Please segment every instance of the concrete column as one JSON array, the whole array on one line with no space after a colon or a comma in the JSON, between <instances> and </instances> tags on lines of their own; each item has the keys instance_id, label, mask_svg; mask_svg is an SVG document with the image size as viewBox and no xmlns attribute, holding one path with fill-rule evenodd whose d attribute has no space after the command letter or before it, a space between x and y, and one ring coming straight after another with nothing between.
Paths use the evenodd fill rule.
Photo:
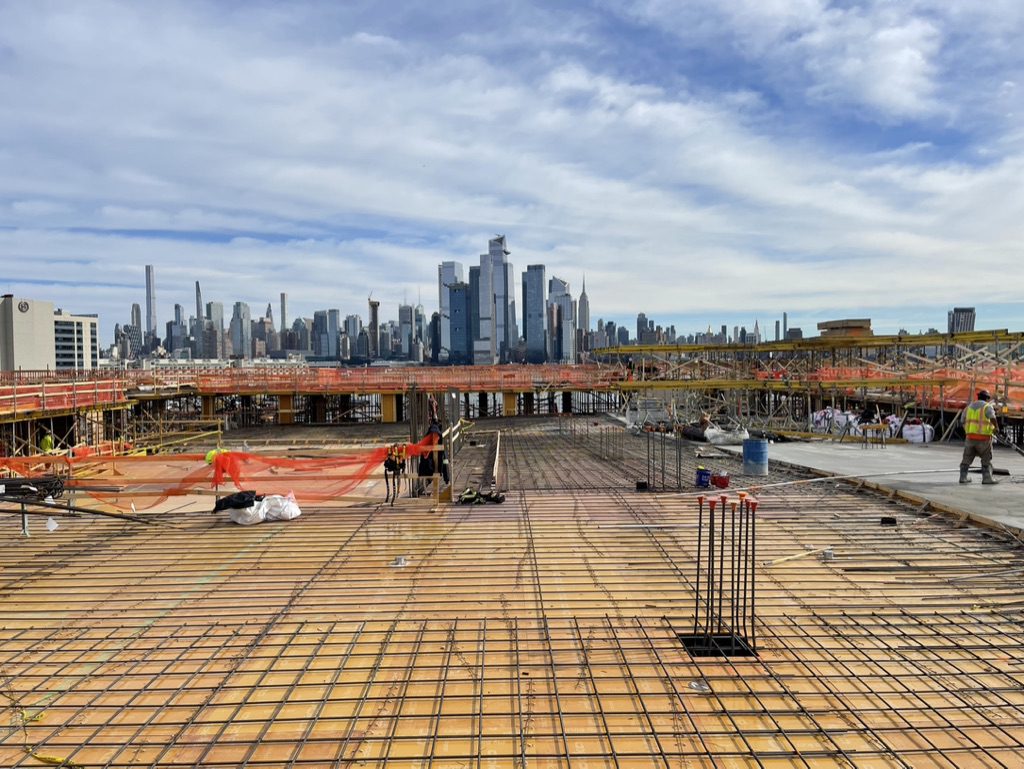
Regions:
<instances>
[{"instance_id":1,"label":"concrete column","mask_svg":"<svg viewBox=\"0 0 1024 769\"><path fill-rule=\"evenodd\" d=\"M392 424L398 421L397 408L398 410L397 400L398 396L393 393L386 393L381 395L381 404L382 422L386 424Z\"/></svg>"},{"instance_id":2,"label":"concrete column","mask_svg":"<svg viewBox=\"0 0 1024 769\"><path fill-rule=\"evenodd\" d=\"M503 416L514 416L517 412L517 394L513 392L503 392Z\"/></svg>"},{"instance_id":3,"label":"concrete column","mask_svg":"<svg viewBox=\"0 0 1024 769\"><path fill-rule=\"evenodd\" d=\"M210 395L204 395L201 397L202 417L205 419L213 419L216 417L215 410L215 397Z\"/></svg>"},{"instance_id":4,"label":"concrete column","mask_svg":"<svg viewBox=\"0 0 1024 769\"><path fill-rule=\"evenodd\" d=\"M283 394L278 396L278 423L282 425L294 423L294 396L291 394Z\"/></svg>"}]
</instances>

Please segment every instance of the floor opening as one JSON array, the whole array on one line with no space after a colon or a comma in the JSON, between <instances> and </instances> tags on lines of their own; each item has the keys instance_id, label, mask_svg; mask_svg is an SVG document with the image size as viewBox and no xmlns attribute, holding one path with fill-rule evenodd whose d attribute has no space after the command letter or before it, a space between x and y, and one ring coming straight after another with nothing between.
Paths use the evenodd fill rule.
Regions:
<instances>
[{"instance_id":1,"label":"floor opening","mask_svg":"<svg viewBox=\"0 0 1024 769\"><path fill-rule=\"evenodd\" d=\"M756 651L743 637L733 634L700 634L678 633L677 637L692 657L757 657Z\"/></svg>"}]
</instances>

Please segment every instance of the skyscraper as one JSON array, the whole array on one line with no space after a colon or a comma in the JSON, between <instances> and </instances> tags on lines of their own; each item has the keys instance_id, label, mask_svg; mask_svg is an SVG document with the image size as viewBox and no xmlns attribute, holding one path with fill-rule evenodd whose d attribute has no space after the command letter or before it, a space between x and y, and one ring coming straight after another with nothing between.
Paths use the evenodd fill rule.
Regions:
<instances>
[{"instance_id":1,"label":"skyscraper","mask_svg":"<svg viewBox=\"0 0 1024 769\"><path fill-rule=\"evenodd\" d=\"M353 314L346 316L344 323L344 328L345 332L354 343L358 339L359 335L362 330L361 316Z\"/></svg>"},{"instance_id":2,"label":"skyscraper","mask_svg":"<svg viewBox=\"0 0 1024 769\"><path fill-rule=\"evenodd\" d=\"M251 312L247 303L238 301L234 304L233 313L230 323L230 332L233 356L237 358L248 359L252 358L252 343Z\"/></svg>"},{"instance_id":3,"label":"skyscraper","mask_svg":"<svg viewBox=\"0 0 1024 769\"><path fill-rule=\"evenodd\" d=\"M506 260L510 253L507 247L505 236L501 235L490 240L488 244L488 253L492 267L492 282L494 298L494 315L493 334L495 351L501 362L508 362L518 343L518 328L515 305L515 278L513 265Z\"/></svg>"},{"instance_id":4,"label":"skyscraper","mask_svg":"<svg viewBox=\"0 0 1024 769\"><path fill-rule=\"evenodd\" d=\"M462 283L464 279L463 265L459 262L453 261L446 261L439 264L438 273L439 307L440 317L440 343L439 362L443 363L447 361L451 347L450 293L450 285L457 283Z\"/></svg>"},{"instance_id":5,"label":"skyscraper","mask_svg":"<svg viewBox=\"0 0 1024 769\"><path fill-rule=\"evenodd\" d=\"M287 294L284 292L280 292L280 328L283 333L288 328L287 311Z\"/></svg>"},{"instance_id":6,"label":"skyscraper","mask_svg":"<svg viewBox=\"0 0 1024 769\"><path fill-rule=\"evenodd\" d=\"M130 316L130 325L140 329L142 328L141 313L141 309L139 303L133 303L131 307Z\"/></svg>"},{"instance_id":7,"label":"skyscraper","mask_svg":"<svg viewBox=\"0 0 1024 769\"><path fill-rule=\"evenodd\" d=\"M544 264L528 265L522 277L523 311L523 332L526 342L526 360L531 363L542 363L547 359L546 322L547 288Z\"/></svg>"},{"instance_id":8,"label":"skyscraper","mask_svg":"<svg viewBox=\"0 0 1024 769\"><path fill-rule=\"evenodd\" d=\"M585 277L584 275L581 293L578 302L577 310L578 314L578 320L577 327L586 334L590 331L590 322L589 299L586 292L585 283Z\"/></svg>"},{"instance_id":9,"label":"skyscraper","mask_svg":"<svg viewBox=\"0 0 1024 769\"><path fill-rule=\"evenodd\" d=\"M368 298L369 316L368 336L369 342L369 358L374 359L381 357L384 351L380 349L379 338L379 302Z\"/></svg>"},{"instance_id":10,"label":"skyscraper","mask_svg":"<svg viewBox=\"0 0 1024 769\"><path fill-rule=\"evenodd\" d=\"M399 318L399 329L401 349L402 354L407 360L410 356L412 351L414 316L414 308L410 305L403 304L399 306L398 314Z\"/></svg>"},{"instance_id":11,"label":"skyscraper","mask_svg":"<svg viewBox=\"0 0 1024 769\"><path fill-rule=\"evenodd\" d=\"M473 339L471 325L471 315L472 293L469 284L462 282L457 282L450 285L450 346L448 362L454 364L469 364L473 362Z\"/></svg>"},{"instance_id":12,"label":"skyscraper","mask_svg":"<svg viewBox=\"0 0 1024 769\"><path fill-rule=\"evenodd\" d=\"M947 317L948 333L952 334L954 333L973 332L975 328L976 312L975 307L955 307L949 311Z\"/></svg>"},{"instance_id":13,"label":"skyscraper","mask_svg":"<svg viewBox=\"0 0 1024 769\"><path fill-rule=\"evenodd\" d=\"M328 312L323 310L314 311L312 337L311 341L313 354L318 357L331 357L331 352L330 335L328 325Z\"/></svg>"},{"instance_id":14,"label":"skyscraper","mask_svg":"<svg viewBox=\"0 0 1024 769\"><path fill-rule=\"evenodd\" d=\"M157 333L157 323L154 268L153 265L146 265L145 269L146 283L146 332L154 338Z\"/></svg>"},{"instance_id":15,"label":"skyscraper","mask_svg":"<svg viewBox=\"0 0 1024 769\"><path fill-rule=\"evenodd\" d=\"M576 320L574 312L575 304L571 296L568 282L553 276L549 281L548 290L549 323L548 330L551 341L549 359L565 363L575 363ZM557 307L557 314L550 311L550 307Z\"/></svg>"},{"instance_id":16,"label":"skyscraper","mask_svg":"<svg viewBox=\"0 0 1024 769\"><path fill-rule=\"evenodd\" d=\"M199 327L202 328L202 321L204 317L201 290L199 281L195 281L195 292L196 312L195 317Z\"/></svg>"},{"instance_id":17,"label":"skyscraper","mask_svg":"<svg viewBox=\"0 0 1024 769\"><path fill-rule=\"evenodd\" d=\"M495 339L494 317L495 311L495 301L493 277L493 264L489 253L480 256L480 265L478 269L477 304L477 329L474 337L473 352L473 359L475 365L490 365L497 362L497 349Z\"/></svg>"}]
</instances>

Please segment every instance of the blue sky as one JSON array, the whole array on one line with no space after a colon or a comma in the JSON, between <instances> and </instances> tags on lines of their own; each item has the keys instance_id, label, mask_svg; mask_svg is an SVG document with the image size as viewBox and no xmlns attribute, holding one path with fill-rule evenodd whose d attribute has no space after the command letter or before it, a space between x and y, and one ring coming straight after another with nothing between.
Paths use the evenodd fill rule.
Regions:
<instances>
[{"instance_id":1,"label":"blue sky","mask_svg":"<svg viewBox=\"0 0 1024 769\"><path fill-rule=\"evenodd\" d=\"M330 307L365 316L370 290L390 318L403 298L437 307L436 264L449 258L472 264L495 233L505 233L518 271L538 261L578 289L585 272L593 315L634 326L637 311L684 331L759 321L768 330L783 311L806 331L825 318L868 315L880 332L941 326L954 304L976 305L981 328L1024 328L1024 5L1019 0L831 3L814 0L659 0L538 3L444 2L36 2L0 4L0 290L53 302L71 312L100 312L104 339L144 294L144 264L156 265L160 322L170 318L175 301L192 309L197 278L207 300L248 301L257 315L285 289L294 315Z\"/></svg>"}]
</instances>

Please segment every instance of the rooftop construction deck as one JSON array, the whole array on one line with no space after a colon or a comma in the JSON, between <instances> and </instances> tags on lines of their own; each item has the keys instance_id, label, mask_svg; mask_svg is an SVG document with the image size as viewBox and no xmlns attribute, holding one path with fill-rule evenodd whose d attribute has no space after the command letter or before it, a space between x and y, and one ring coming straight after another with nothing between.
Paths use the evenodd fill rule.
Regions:
<instances>
[{"instance_id":1,"label":"rooftop construction deck","mask_svg":"<svg viewBox=\"0 0 1024 769\"><path fill-rule=\"evenodd\" d=\"M837 482L782 468L767 478L741 477L739 461L688 444L651 463L649 436L627 434L606 420L521 419L478 424L456 465L458 489L499 427L505 503L435 506L430 499L308 505L298 519L242 528L209 511L211 497L174 497L150 514L151 525L98 517L63 518L52 533L35 517L30 538L21 537L17 516L0 515L0 697L6 716L0 735L0 766L165 767L915 767L1018 767L1024 765L1024 558L1014 537ZM698 462L733 472L733 486L757 483L751 600L753 626L742 629L751 648L724 657L689 652L679 636L692 634L710 574L697 555L707 542L706 513L691 485ZM251 450L280 451L287 440L303 446L300 429L246 433ZM670 492L636 491L640 480ZM381 483L360 492L384 498Z\"/></svg>"}]
</instances>

